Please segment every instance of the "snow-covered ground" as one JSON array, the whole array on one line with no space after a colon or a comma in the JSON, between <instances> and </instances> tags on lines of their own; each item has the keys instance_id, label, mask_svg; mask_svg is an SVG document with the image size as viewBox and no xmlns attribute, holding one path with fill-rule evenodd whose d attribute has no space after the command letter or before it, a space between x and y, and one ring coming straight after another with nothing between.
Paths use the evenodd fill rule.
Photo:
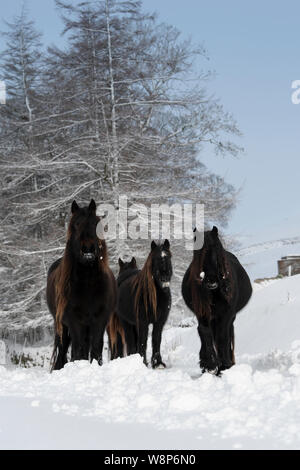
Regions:
<instances>
[{"instance_id":1,"label":"snow-covered ground","mask_svg":"<svg viewBox=\"0 0 300 470\"><path fill-rule=\"evenodd\" d=\"M249 304L236 320L236 365L219 377L208 374L201 375L198 363L200 343L195 326L180 328L171 327L165 330L163 337L163 357L167 364L167 370L153 370L144 366L138 355L105 363L102 367L83 361L67 364L63 370L49 374L47 367L33 367L29 369L18 367L0 367L0 448L11 449L54 448L153 449L300 449L300 275L255 286L255 292Z\"/></svg>"}]
</instances>

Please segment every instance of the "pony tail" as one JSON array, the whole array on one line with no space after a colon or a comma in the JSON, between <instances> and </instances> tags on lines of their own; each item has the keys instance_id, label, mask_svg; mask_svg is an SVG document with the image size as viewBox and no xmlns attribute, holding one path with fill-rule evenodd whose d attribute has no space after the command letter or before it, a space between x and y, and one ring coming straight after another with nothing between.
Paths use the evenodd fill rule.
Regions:
<instances>
[{"instance_id":1,"label":"pony tail","mask_svg":"<svg viewBox=\"0 0 300 470\"><path fill-rule=\"evenodd\" d=\"M125 340L125 333L120 321L116 313L113 313L110 318L109 322L107 326L107 332L109 339L109 347L112 359L119 357L124 357L124 348L126 343Z\"/></svg>"}]
</instances>

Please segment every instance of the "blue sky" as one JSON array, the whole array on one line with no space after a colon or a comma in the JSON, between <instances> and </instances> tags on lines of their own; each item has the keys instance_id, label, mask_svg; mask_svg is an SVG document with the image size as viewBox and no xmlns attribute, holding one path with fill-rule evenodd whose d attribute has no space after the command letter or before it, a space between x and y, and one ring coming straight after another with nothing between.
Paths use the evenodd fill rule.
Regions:
<instances>
[{"instance_id":1,"label":"blue sky","mask_svg":"<svg viewBox=\"0 0 300 470\"><path fill-rule=\"evenodd\" d=\"M217 76L209 86L210 91L220 98L226 109L233 113L244 136L237 142L245 148L245 154L238 159L217 157L207 148L201 157L209 168L223 176L237 187L241 187L240 201L228 227L227 231L243 238L246 244L258 241L300 235L300 106L291 103L291 82L300 78L300 2L295 0L266 0L262 1L218 0L143 0L144 8L148 11L156 11L161 21L175 25L185 36L205 45L210 59L204 66L216 71ZM31 15L36 21L38 28L43 32L46 45L63 41L59 36L61 24L52 0L27 0ZM0 17L8 19L21 10L22 0L12 0L1 7ZM4 44L0 38L0 47Z\"/></svg>"}]
</instances>

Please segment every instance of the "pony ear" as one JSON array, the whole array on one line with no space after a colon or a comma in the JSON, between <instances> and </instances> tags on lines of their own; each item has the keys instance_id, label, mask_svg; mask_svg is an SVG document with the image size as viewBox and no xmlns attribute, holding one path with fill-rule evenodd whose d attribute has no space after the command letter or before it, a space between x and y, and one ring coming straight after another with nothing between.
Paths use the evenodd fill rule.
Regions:
<instances>
[{"instance_id":1,"label":"pony ear","mask_svg":"<svg viewBox=\"0 0 300 470\"><path fill-rule=\"evenodd\" d=\"M151 243L151 250L154 250L157 246L156 242L153 240Z\"/></svg>"},{"instance_id":2,"label":"pony ear","mask_svg":"<svg viewBox=\"0 0 300 470\"><path fill-rule=\"evenodd\" d=\"M132 257L130 264L134 267L136 267L136 261L135 257Z\"/></svg>"},{"instance_id":3,"label":"pony ear","mask_svg":"<svg viewBox=\"0 0 300 470\"><path fill-rule=\"evenodd\" d=\"M91 201L88 207L89 210L92 211L96 212L96 204L94 200L95 199L91 199Z\"/></svg>"},{"instance_id":4,"label":"pony ear","mask_svg":"<svg viewBox=\"0 0 300 470\"><path fill-rule=\"evenodd\" d=\"M79 210L79 207L76 201L74 199L72 203L71 210L72 214L73 214Z\"/></svg>"},{"instance_id":5,"label":"pony ear","mask_svg":"<svg viewBox=\"0 0 300 470\"><path fill-rule=\"evenodd\" d=\"M124 263L120 257L118 260L118 263L121 268L124 264Z\"/></svg>"},{"instance_id":6,"label":"pony ear","mask_svg":"<svg viewBox=\"0 0 300 470\"><path fill-rule=\"evenodd\" d=\"M193 241L196 242L197 236L198 232L199 233L197 228L196 225L193 229L194 237L193 236Z\"/></svg>"},{"instance_id":7,"label":"pony ear","mask_svg":"<svg viewBox=\"0 0 300 470\"><path fill-rule=\"evenodd\" d=\"M165 239L163 246L165 248L168 250L170 249L170 243L168 239Z\"/></svg>"},{"instance_id":8,"label":"pony ear","mask_svg":"<svg viewBox=\"0 0 300 470\"><path fill-rule=\"evenodd\" d=\"M215 226L213 226L213 228L211 232L216 238L218 235L218 228Z\"/></svg>"}]
</instances>

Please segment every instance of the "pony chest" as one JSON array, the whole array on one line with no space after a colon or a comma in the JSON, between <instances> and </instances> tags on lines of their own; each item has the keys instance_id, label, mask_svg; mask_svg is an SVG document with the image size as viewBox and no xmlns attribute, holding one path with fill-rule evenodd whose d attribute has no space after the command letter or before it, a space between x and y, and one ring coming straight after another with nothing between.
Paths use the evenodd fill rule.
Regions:
<instances>
[{"instance_id":1,"label":"pony chest","mask_svg":"<svg viewBox=\"0 0 300 470\"><path fill-rule=\"evenodd\" d=\"M217 293L212 295L211 304L211 314L212 318L218 318L224 315L229 309L230 308L227 301L219 294Z\"/></svg>"},{"instance_id":2,"label":"pony chest","mask_svg":"<svg viewBox=\"0 0 300 470\"><path fill-rule=\"evenodd\" d=\"M170 311L171 305L171 296L170 289L166 290L163 291L165 292L158 292L157 295L157 304L156 315L154 315L154 313L151 309L151 318L150 318L152 323L160 319L167 317Z\"/></svg>"},{"instance_id":3,"label":"pony chest","mask_svg":"<svg viewBox=\"0 0 300 470\"><path fill-rule=\"evenodd\" d=\"M86 309L87 308L92 310L96 308L103 303L103 294L102 289L100 284L96 282L91 283L87 282L82 282L78 281L74 286L71 293L71 303L74 307Z\"/></svg>"}]
</instances>

